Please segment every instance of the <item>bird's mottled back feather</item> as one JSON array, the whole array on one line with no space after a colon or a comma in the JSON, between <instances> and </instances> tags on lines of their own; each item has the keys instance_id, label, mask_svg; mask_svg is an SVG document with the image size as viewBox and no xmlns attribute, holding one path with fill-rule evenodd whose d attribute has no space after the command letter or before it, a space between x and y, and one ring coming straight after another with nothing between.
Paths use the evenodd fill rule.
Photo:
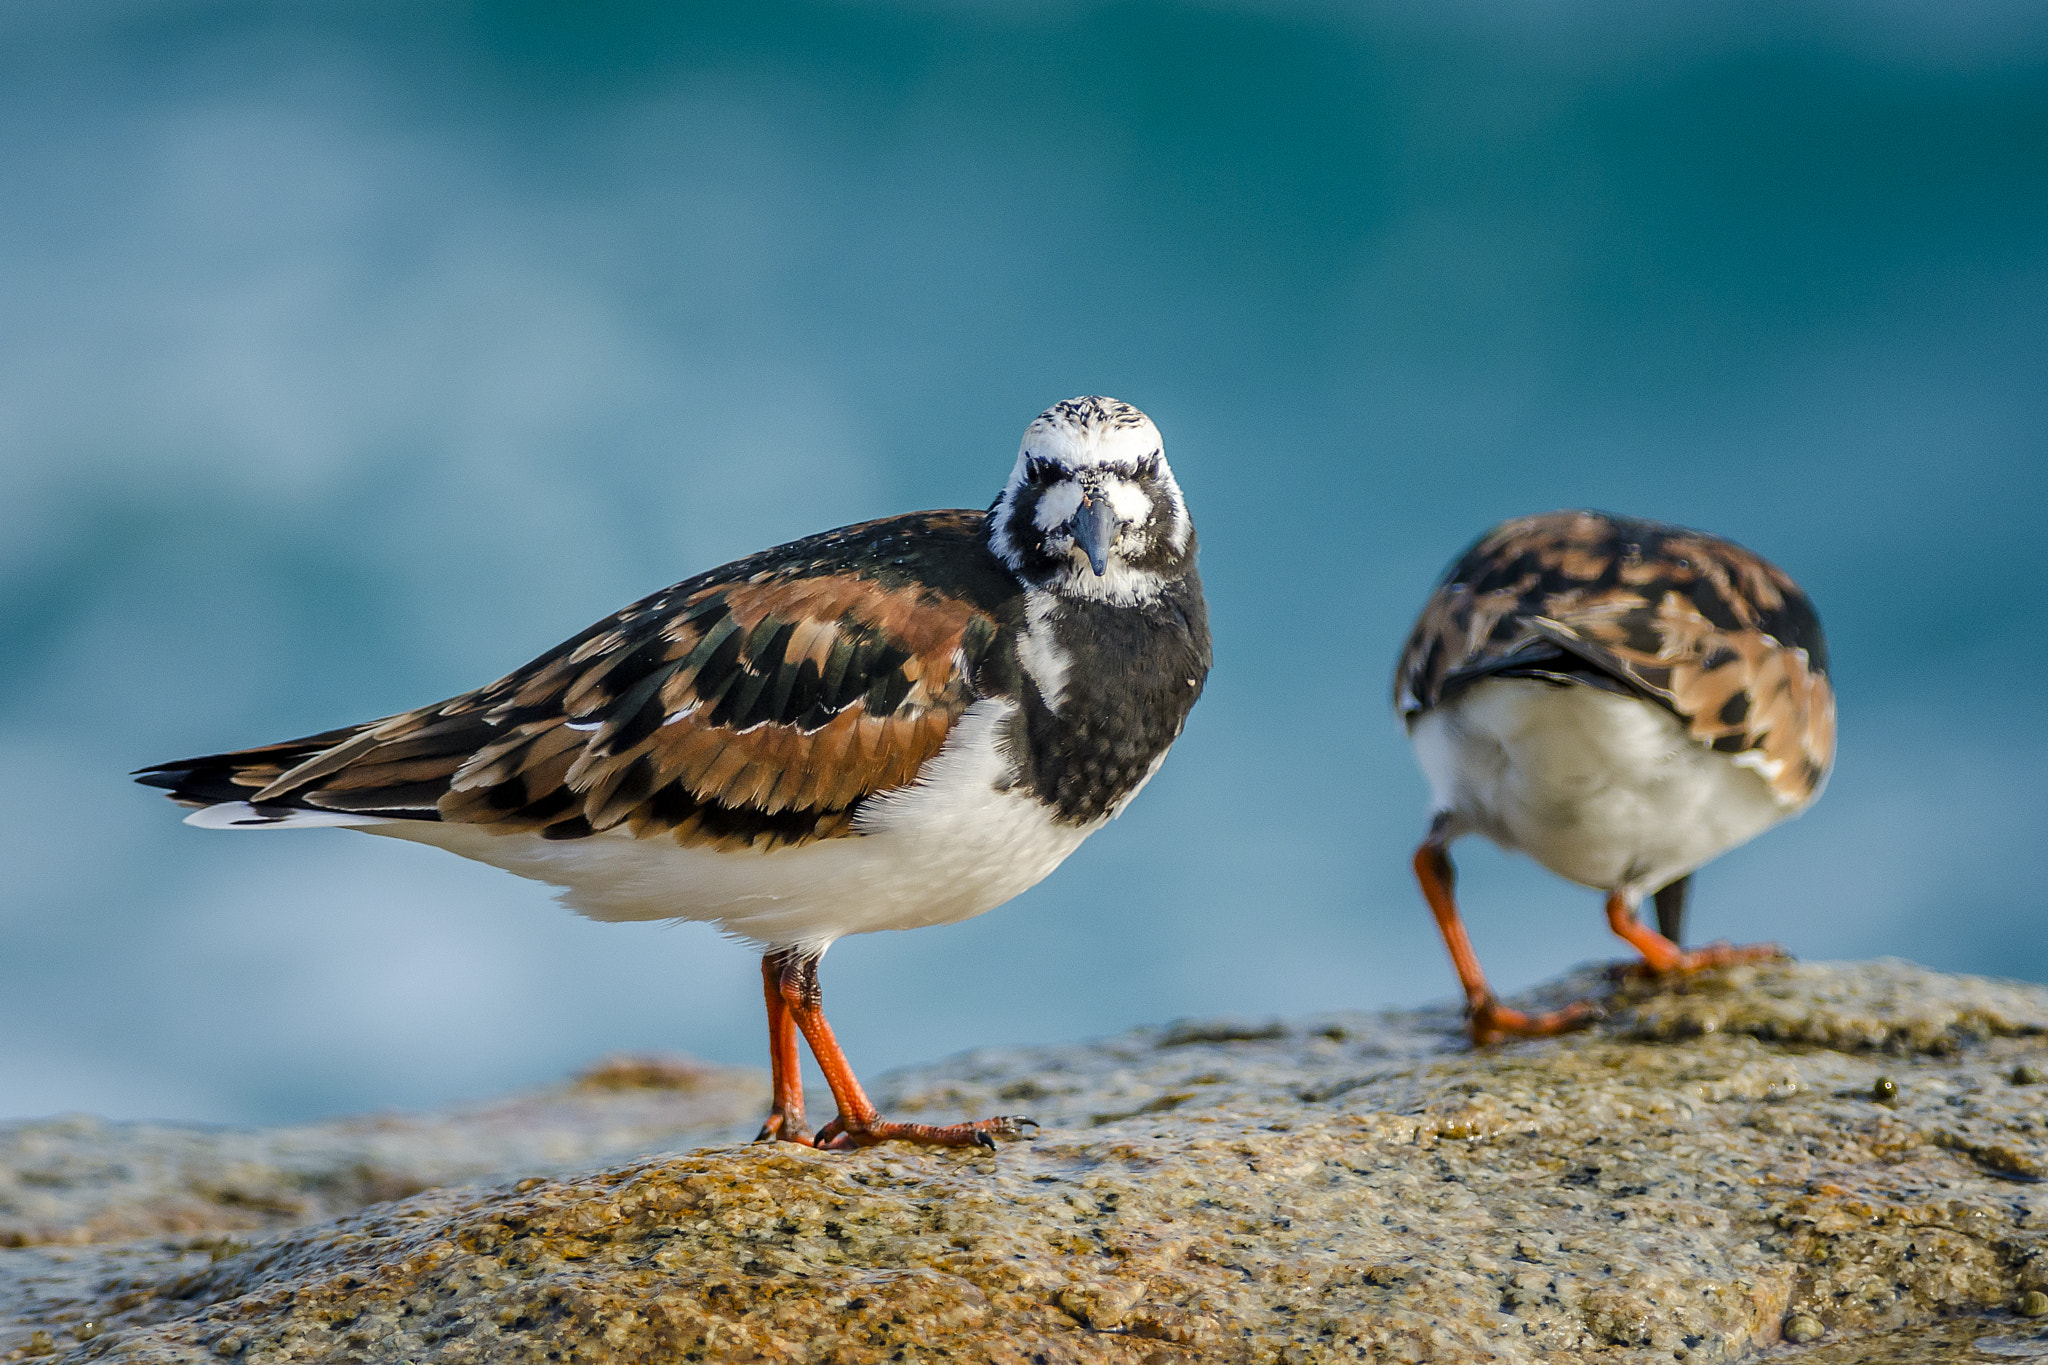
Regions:
<instances>
[{"instance_id":1,"label":"bird's mottled back feather","mask_svg":"<svg viewBox=\"0 0 2048 1365\"><path fill-rule=\"evenodd\" d=\"M243 799L255 805L470 823L561 839L627 826L638 836L667 834L687 844L764 849L849 834L861 799L911 782L976 695L976 671L1001 631L1020 618L1015 581L985 547L983 512L948 511L911 514L841 529L762 552L642 599L495 683L435 705L298 741L158 766L147 778L192 805Z\"/></svg>"},{"instance_id":2,"label":"bird's mottled back feather","mask_svg":"<svg viewBox=\"0 0 2048 1365\"><path fill-rule=\"evenodd\" d=\"M1835 711L1822 630L1809 600L1782 570L1736 544L1704 533L1592 512L1564 511L1510 520L1491 530L1452 565L1426 605L1406 644L1395 673L1395 707L1408 722L1484 677L1520 676L1634 692L1672 710L1700 743L1733 755L1747 755L1782 803L1803 807L1819 793L1833 759Z\"/></svg>"}]
</instances>

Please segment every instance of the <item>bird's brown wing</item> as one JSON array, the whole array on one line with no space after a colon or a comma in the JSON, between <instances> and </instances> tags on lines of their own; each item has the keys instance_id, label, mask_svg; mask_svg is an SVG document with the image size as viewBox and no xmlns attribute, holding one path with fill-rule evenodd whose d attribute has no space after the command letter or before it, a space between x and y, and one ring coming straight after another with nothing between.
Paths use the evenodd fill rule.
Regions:
<instances>
[{"instance_id":1,"label":"bird's brown wing","mask_svg":"<svg viewBox=\"0 0 2048 1365\"><path fill-rule=\"evenodd\" d=\"M792 543L694 578L630 606L512 674L447 702L298 741L147 769L143 778L189 804L247 800L259 811L289 809L459 822L570 839L617 827L719 847L767 848L848 834L862 798L911 783L973 699L1004 622L1015 613L1015 584L982 545L980 512L944 512L892 518Z\"/></svg>"},{"instance_id":2,"label":"bird's brown wing","mask_svg":"<svg viewBox=\"0 0 2048 1365\"><path fill-rule=\"evenodd\" d=\"M1394 674L1396 708L1408 721L1486 676L1527 676L1622 689L1647 697L1675 712L1698 742L1732 755L1747 755L1782 803L1803 807L1820 792L1834 756L1835 709L1820 622L1806 597L1783 571L1738 545L1703 533L1589 512L1559 512L1511 520L1491 530L1453 565L1423 609Z\"/></svg>"}]
</instances>

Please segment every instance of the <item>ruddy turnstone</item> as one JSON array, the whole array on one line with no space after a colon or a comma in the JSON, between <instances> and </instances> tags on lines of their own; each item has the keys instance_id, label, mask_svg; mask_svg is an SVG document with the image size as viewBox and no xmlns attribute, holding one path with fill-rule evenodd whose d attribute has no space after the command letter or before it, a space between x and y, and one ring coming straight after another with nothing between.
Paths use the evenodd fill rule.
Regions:
<instances>
[{"instance_id":1,"label":"ruddy turnstone","mask_svg":"<svg viewBox=\"0 0 2048 1365\"><path fill-rule=\"evenodd\" d=\"M598 920L704 920L761 949L775 1098L760 1137L840 1148L889 1140L986 1147L1031 1121L1007 1116L944 1127L883 1121L863 1092L823 1015L817 963L831 943L848 934L953 923L990 910L1037 883L1134 798L1159 767L1202 689L1212 655L1191 521L1152 420L1125 402L1086 396L1054 405L1029 424L1007 484L990 509L917 512L815 535L698 575L629 606L498 681L438 704L288 742L154 766L138 776L195 811L186 822L220 830L342 826L427 843L561 888L564 903ZM805 1133L797 1035L818 1060L839 1111L813 1138Z\"/></svg>"},{"instance_id":2,"label":"ruddy turnstone","mask_svg":"<svg viewBox=\"0 0 2048 1365\"><path fill-rule=\"evenodd\" d=\"M1691 871L1811 805L1825 784L1835 749L1835 710L1821 625L1808 599L1782 570L1736 544L1704 533L1587 511L1563 511L1511 520L1493 528L1451 566L1420 615L1395 670L1394 700L1432 789L1431 824L1413 864L1467 996L1474 1042L1559 1032L1593 1017L1587 1002L1535 1017L1501 1006L1489 989L1457 913L1449 843L1475 831L1571 880L1605 892L1609 926L1642 953L1644 969L1661 974L1778 955L1777 945L1679 947ZM1637 910L1645 893L1654 893L1659 930L1639 924Z\"/></svg>"}]
</instances>

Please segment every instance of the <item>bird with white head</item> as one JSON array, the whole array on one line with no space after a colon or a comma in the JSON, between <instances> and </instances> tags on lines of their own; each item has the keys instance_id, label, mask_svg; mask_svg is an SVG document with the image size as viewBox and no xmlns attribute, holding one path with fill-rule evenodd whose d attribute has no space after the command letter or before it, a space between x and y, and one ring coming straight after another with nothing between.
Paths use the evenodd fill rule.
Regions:
<instances>
[{"instance_id":1,"label":"bird with white head","mask_svg":"<svg viewBox=\"0 0 2048 1365\"><path fill-rule=\"evenodd\" d=\"M1025 581L1063 594L1126 605L1152 600L1192 562L1192 530L1183 496L1166 461L1160 432L1147 416L1130 405L1100 396L1061 402L1040 415L1026 430L1009 482L992 510L992 548Z\"/></svg>"},{"instance_id":2,"label":"bird with white head","mask_svg":"<svg viewBox=\"0 0 2048 1365\"><path fill-rule=\"evenodd\" d=\"M292 741L159 765L138 776L194 810L189 823L226 830L340 826L426 843L560 887L564 903L598 920L706 920L761 949L775 1096L762 1138L844 1148L887 1140L990 1146L1029 1121L1006 1117L942 1126L886 1122L867 1099L824 1018L817 967L828 946L848 934L953 923L996 907L1043 879L1145 786L1180 733L1210 667L1210 642L1191 526L1152 421L1126 403L1089 396L1057 404L1031 423L1011 479L990 510L918 512L823 533L702 573L620 610L495 683L426 707ZM815 1135L805 1127L798 1037L818 1060L840 1112Z\"/></svg>"}]
</instances>

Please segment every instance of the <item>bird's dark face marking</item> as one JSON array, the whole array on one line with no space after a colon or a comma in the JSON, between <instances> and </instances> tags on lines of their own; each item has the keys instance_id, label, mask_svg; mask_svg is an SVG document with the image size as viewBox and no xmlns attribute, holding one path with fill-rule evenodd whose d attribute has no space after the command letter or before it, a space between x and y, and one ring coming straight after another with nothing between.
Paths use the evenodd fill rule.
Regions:
<instances>
[{"instance_id":1,"label":"bird's dark face marking","mask_svg":"<svg viewBox=\"0 0 2048 1365\"><path fill-rule=\"evenodd\" d=\"M1027 430L1012 477L991 511L991 546L1026 582L1066 595L1128 604L1155 598L1162 583L1185 569L1192 555L1192 536L1185 503L1165 458L1157 429L1142 413L1113 399L1073 399L1047 410Z\"/></svg>"}]
</instances>

